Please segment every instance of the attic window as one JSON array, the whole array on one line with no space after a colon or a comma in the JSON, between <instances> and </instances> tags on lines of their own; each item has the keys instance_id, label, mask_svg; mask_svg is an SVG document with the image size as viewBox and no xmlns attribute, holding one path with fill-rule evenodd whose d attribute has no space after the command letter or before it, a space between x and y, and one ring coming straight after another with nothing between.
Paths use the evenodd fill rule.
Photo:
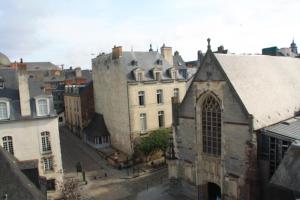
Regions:
<instances>
[{"instance_id":1,"label":"attic window","mask_svg":"<svg viewBox=\"0 0 300 200\"><path fill-rule=\"evenodd\" d=\"M131 63L132 66L137 66L138 64L139 63L135 60L132 60Z\"/></svg>"},{"instance_id":2,"label":"attic window","mask_svg":"<svg viewBox=\"0 0 300 200\"><path fill-rule=\"evenodd\" d=\"M155 72L155 80L160 81L161 79L161 72Z\"/></svg>"},{"instance_id":3,"label":"attic window","mask_svg":"<svg viewBox=\"0 0 300 200\"><path fill-rule=\"evenodd\" d=\"M162 60L160 59L159 58L156 62L157 65L162 65Z\"/></svg>"},{"instance_id":4,"label":"attic window","mask_svg":"<svg viewBox=\"0 0 300 200\"><path fill-rule=\"evenodd\" d=\"M138 72L137 75L137 81L143 81L143 73L142 72Z\"/></svg>"}]
</instances>

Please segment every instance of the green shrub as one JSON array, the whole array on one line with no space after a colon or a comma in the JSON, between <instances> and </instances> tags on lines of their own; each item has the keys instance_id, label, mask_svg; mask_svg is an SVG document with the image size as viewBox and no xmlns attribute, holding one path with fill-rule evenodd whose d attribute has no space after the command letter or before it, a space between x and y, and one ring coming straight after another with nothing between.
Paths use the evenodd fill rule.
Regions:
<instances>
[{"instance_id":1,"label":"green shrub","mask_svg":"<svg viewBox=\"0 0 300 200\"><path fill-rule=\"evenodd\" d=\"M170 129L159 129L155 131L154 131L149 134L149 136L141 138L139 142L136 147L138 151L142 152L144 156L148 157L150 155L155 152L160 150L164 152L165 153L167 149L169 144L169 140L171 131Z\"/></svg>"}]
</instances>

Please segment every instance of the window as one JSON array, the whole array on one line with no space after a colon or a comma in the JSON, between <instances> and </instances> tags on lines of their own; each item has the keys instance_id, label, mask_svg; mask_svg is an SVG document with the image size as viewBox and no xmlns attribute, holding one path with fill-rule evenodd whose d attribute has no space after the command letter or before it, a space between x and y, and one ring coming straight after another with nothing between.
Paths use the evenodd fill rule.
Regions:
<instances>
[{"instance_id":1,"label":"window","mask_svg":"<svg viewBox=\"0 0 300 200\"><path fill-rule=\"evenodd\" d=\"M221 155L221 109L219 104L213 96L208 96L204 101L202 107L202 124L203 148L203 152L214 155Z\"/></svg>"},{"instance_id":2,"label":"window","mask_svg":"<svg viewBox=\"0 0 300 200\"><path fill-rule=\"evenodd\" d=\"M4 83L3 80L2 82L0 78L0 89L4 89Z\"/></svg>"},{"instance_id":3,"label":"window","mask_svg":"<svg viewBox=\"0 0 300 200\"><path fill-rule=\"evenodd\" d=\"M7 102L0 102L0 120L9 119L9 107Z\"/></svg>"},{"instance_id":4,"label":"window","mask_svg":"<svg viewBox=\"0 0 300 200\"><path fill-rule=\"evenodd\" d=\"M50 137L50 133L48 132L42 132L41 134L42 146L42 150L45 154L45 152L50 152L51 150Z\"/></svg>"},{"instance_id":5,"label":"window","mask_svg":"<svg viewBox=\"0 0 300 200\"><path fill-rule=\"evenodd\" d=\"M147 126L146 113L141 113L140 116L140 122L141 128L141 132L146 132L147 128Z\"/></svg>"},{"instance_id":6,"label":"window","mask_svg":"<svg viewBox=\"0 0 300 200\"><path fill-rule=\"evenodd\" d=\"M179 88L174 88L174 97L178 98L179 100Z\"/></svg>"},{"instance_id":7,"label":"window","mask_svg":"<svg viewBox=\"0 0 300 200\"><path fill-rule=\"evenodd\" d=\"M53 159L51 158L44 158L44 170L47 171L52 171L53 169Z\"/></svg>"},{"instance_id":8,"label":"window","mask_svg":"<svg viewBox=\"0 0 300 200\"><path fill-rule=\"evenodd\" d=\"M138 94L139 102L139 106L144 106L145 104L145 95L144 91L139 91Z\"/></svg>"},{"instance_id":9,"label":"window","mask_svg":"<svg viewBox=\"0 0 300 200\"><path fill-rule=\"evenodd\" d=\"M142 73L143 72L138 72L137 75L137 81L142 81L143 80Z\"/></svg>"},{"instance_id":10,"label":"window","mask_svg":"<svg viewBox=\"0 0 300 200\"><path fill-rule=\"evenodd\" d=\"M3 142L3 148L7 151L13 155L14 155L13 142L13 140L11 136L6 136L2 138Z\"/></svg>"},{"instance_id":11,"label":"window","mask_svg":"<svg viewBox=\"0 0 300 200\"><path fill-rule=\"evenodd\" d=\"M48 104L47 99L39 99L38 102L39 115L44 116L44 115L48 115L49 111L48 110Z\"/></svg>"},{"instance_id":12,"label":"window","mask_svg":"<svg viewBox=\"0 0 300 200\"><path fill-rule=\"evenodd\" d=\"M160 128L164 127L164 111L159 111L158 114L158 118L159 128Z\"/></svg>"},{"instance_id":13,"label":"window","mask_svg":"<svg viewBox=\"0 0 300 200\"><path fill-rule=\"evenodd\" d=\"M173 79L177 79L177 72L176 71L172 71L172 77Z\"/></svg>"},{"instance_id":14,"label":"window","mask_svg":"<svg viewBox=\"0 0 300 200\"><path fill-rule=\"evenodd\" d=\"M161 79L161 73L159 72L155 72L155 80L160 81Z\"/></svg>"},{"instance_id":15,"label":"window","mask_svg":"<svg viewBox=\"0 0 300 200\"><path fill-rule=\"evenodd\" d=\"M163 91L161 89L157 90L157 94L156 92L157 98L157 104L162 104L163 102Z\"/></svg>"},{"instance_id":16,"label":"window","mask_svg":"<svg viewBox=\"0 0 300 200\"><path fill-rule=\"evenodd\" d=\"M95 137L94 140L95 140L94 143L97 144L102 144L101 137Z\"/></svg>"}]
</instances>

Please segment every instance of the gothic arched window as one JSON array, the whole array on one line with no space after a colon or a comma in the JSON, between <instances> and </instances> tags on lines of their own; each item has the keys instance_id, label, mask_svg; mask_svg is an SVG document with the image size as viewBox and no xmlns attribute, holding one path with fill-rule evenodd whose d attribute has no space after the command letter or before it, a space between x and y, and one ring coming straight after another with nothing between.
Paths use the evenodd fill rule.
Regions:
<instances>
[{"instance_id":1,"label":"gothic arched window","mask_svg":"<svg viewBox=\"0 0 300 200\"><path fill-rule=\"evenodd\" d=\"M218 102L214 97L210 95L204 99L202 106L202 126L203 148L203 152L208 154L217 155L221 155L221 108Z\"/></svg>"}]
</instances>

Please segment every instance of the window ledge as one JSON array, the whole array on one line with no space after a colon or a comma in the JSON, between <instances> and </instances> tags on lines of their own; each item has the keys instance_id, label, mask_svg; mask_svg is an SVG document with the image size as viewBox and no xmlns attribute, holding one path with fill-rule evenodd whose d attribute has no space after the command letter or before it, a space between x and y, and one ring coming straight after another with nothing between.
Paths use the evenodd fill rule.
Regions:
<instances>
[{"instance_id":1,"label":"window ledge","mask_svg":"<svg viewBox=\"0 0 300 200\"><path fill-rule=\"evenodd\" d=\"M52 154L52 150L47 150L49 151L42 151L41 155L42 154L43 155L47 155Z\"/></svg>"}]
</instances>

